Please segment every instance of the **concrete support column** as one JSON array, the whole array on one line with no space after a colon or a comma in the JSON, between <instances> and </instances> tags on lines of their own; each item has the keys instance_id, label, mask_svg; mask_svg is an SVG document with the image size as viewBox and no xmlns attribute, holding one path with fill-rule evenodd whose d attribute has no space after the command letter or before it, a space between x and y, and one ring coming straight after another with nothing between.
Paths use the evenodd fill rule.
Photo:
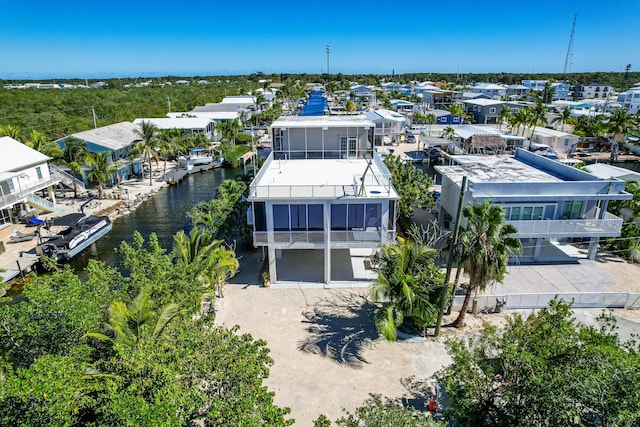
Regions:
<instances>
[{"instance_id":1,"label":"concrete support column","mask_svg":"<svg viewBox=\"0 0 640 427\"><path fill-rule=\"evenodd\" d=\"M268 248L268 262L270 281L272 284L277 283L278 279L277 270L276 255L276 251L272 244Z\"/></svg>"},{"instance_id":2,"label":"concrete support column","mask_svg":"<svg viewBox=\"0 0 640 427\"><path fill-rule=\"evenodd\" d=\"M533 256L533 261L537 261L539 257L541 249L543 239L537 238L535 240L535 244Z\"/></svg>"},{"instance_id":3,"label":"concrete support column","mask_svg":"<svg viewBox=\"0 0 640 427\"><path fill-rule=\"evenodd\" d=\"M600 238L598 237L591 237L590 240L588 250L588 259L591 260L595 260L599 243Z\"/></svg>"},{"instance_id":4,"label":"concrete support column","mask_svg":"<svg viewBox=\"0 0 640 427\"><path fill-rule=\"evenodd\" d=\"M327 285L331 283L331 202L325 202L324 205L324 280Z\"/></svg>"},{"instance_id":5,"label":"concrete support column","mask_svg":"<svg viewBox=\"0 0 640 427\"><path fill-rule=\"evenodd\" d=\"M47 187L48 194L52 201L54 205L57 203L54 190L53 191L53 186L48 186L50 187Z\"/></svg>"}]
</instances>

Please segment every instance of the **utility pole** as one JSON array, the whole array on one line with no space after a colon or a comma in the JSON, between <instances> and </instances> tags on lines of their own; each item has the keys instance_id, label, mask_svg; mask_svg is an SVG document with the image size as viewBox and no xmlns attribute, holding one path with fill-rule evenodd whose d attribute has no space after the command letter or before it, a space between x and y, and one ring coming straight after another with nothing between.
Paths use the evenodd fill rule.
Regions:
<instances>
[{"instance_id":1,"label":"utility pole","mask_svg":"<svg viewBox=\"0 0 640 427\"><path fill-rule=\"evenodd\" d=\"M93 119L94 124L94 128L98 129L97 128L97 118L95 112L94 106L91 107Z\"/></svg>"},{"instance_id":2,"label":"utility pole","mask_svg":"<svg viewBox=\"0 0 640 427\"><path fill-rule=\"evenodd\" d=\"M171 103L169 95L167 98L168 107L168 111L170 114L171 110Z\"/></svg>"},{"instance_id":3,"label":"utility pole","mask_svg":"<svg viewBox=\"0 0 640 427\"><path fill-rule=\"evenodd\" d=\"M445 278L445 283L442 289L440 306L436 323L434 334L435 338L439 336L443 316L446 303L446 299L452 267L454 259L454 249L457 243L464 199L467 183L467 176L464 176L461 185L460 193L453 234L451 242L449 246L449 252Z\"/></svg>"},{"instance_id":4,"label":"utility pole","mask_svg":"<svg viewBox=\"0 0 640 427\"><path fill-rule=\"evenodd\" d=\"M572 27L569 44L566 56L563 70L563 74L565 74L571 70L573 51L573 42L576 22L578 14L576 13L574 16Z\"/></svg>"},{"instance_id":5,"label":"utility pole","mask_svg":"<svg viewBox=\"0 0 640 427\"><path fill-rule=\"evenodd\" d=\"M327 74L330 74L330 45L328 44L326 45L327 63L327 69L326 67Z\"/></svg>"}]
</instances>

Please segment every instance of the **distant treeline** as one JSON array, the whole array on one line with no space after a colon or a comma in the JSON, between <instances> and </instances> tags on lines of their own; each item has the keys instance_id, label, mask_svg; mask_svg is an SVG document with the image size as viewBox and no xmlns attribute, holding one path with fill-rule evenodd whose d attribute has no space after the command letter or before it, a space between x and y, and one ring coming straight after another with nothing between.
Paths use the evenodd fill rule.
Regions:
<instances>
[{"instance_id":1,"label":"distant treeline","mask_svg":"<svg viewBox=\"0 0 640 427\"><path fill-rule=\"evenodd\" d=\"M0 89L0 126L11 125L20 127L24 132L39 131L54 139L94 127L94 111L97 126L148 117L164 117L168 111L188 111L198 105L220 101L224 96L246 94L260 88L267 88L270 82L284 83L341 82L351 81L367 85L378 85L382 80L403 83L414 81L443 81L460 84L472 84L476 82L488 82L508 84L517 84L526 79L545 80L563 80L572 84L595 82L612 85L619 92L640 82L640 72L624 72L600 72L559 74L533 74L495 73L458 75L454 73L421 73L381 75L367 74L358 75L332 74L267 74L259 72L240 76L206 76L184 77L172 76L147 78L73 79L37 80L43 83L91 84L100 81L107 83L105 87L97 89ZM175 86L176 80L189 80L191 84L183 86ZM0 80L0 83L25 83L24 79L15 81ZM149 86L139 87L143 82ZM200 85L200 80L207 81Z\"/></svg>"}]
</instances>

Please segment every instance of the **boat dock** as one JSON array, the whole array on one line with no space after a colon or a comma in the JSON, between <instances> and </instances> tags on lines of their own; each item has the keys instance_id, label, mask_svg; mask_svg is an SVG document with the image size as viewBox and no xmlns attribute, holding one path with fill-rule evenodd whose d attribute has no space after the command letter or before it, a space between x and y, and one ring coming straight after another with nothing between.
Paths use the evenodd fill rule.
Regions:
<instances>
[{"instance_id":1,"label":"boat dock","mask_svg":"<svg viewBox=\"0 0 640 427\"><path fill-rule=\"evenodd\" d=\"M14 242L8 239L4 239L0 240L0 270L0 275L3 283L10 283L16 280L24 278L27 275L34 269L39 260L39 256L35 252L35 244L37 237L33 239L21 242ZM12 229L14 228L23 232L29 232L33 229L28 229L23 225L15 225ZM0 297L4 292L0 287Z\"/></svg>"},{"instance_id":2,"label":"boat dock","mask_svg":"<svg viewBox=\"0 0 640 427\"><path fill-rule=\"evenodd\" d=\"M166 182L172 185L178 184L180 182L188 175L205 171L215 168L220 166L214 162L208 164L202 165L194 165L192 168L188 169L184 167L176 167L166 172Z\"/></svg>"}]
</instances>

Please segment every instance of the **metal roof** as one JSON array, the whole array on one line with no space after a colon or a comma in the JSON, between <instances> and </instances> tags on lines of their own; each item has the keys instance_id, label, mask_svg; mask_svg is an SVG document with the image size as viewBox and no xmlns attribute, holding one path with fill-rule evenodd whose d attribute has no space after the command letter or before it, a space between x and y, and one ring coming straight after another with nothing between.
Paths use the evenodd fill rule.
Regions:
<instances>
[{"instance_id":1,"label":"metal roof","mask_svg":"<svg viewBox=\"0 0 640 427\"><path fill-rule=\"evenodd\" d=\"M271 128L301 128L324 127L362 127L366 128L375 126L374 122L363 115L349 115L345 116L282 116L272 123Z\"/></svg>"},{"instance_id":2,"label":"metal roof","mask_svg":"<svg viewBox=\"0 0 640 427\"><path fill-rule=\"evenodd\" d=\"M212 118L202 117L177 117L175 118L143 118L135 119L133 123L141 125L144 122L149 122L161 130L166 129L204 129L212 122Z\"/></svg>"},{"instance_id":3,"label":"metal roof","mask_svg":"<svg viewBox=\"0 0 640 427\"><path fill-rule=\"evenodd\" d=\"M73 134L68 137L63 138L63 140L72 137L112 150L118 150L130 146L133 141L140 137L136 131L140 131L140 126L131 122L122 122Z\"/></svg>"}]
</instances>

